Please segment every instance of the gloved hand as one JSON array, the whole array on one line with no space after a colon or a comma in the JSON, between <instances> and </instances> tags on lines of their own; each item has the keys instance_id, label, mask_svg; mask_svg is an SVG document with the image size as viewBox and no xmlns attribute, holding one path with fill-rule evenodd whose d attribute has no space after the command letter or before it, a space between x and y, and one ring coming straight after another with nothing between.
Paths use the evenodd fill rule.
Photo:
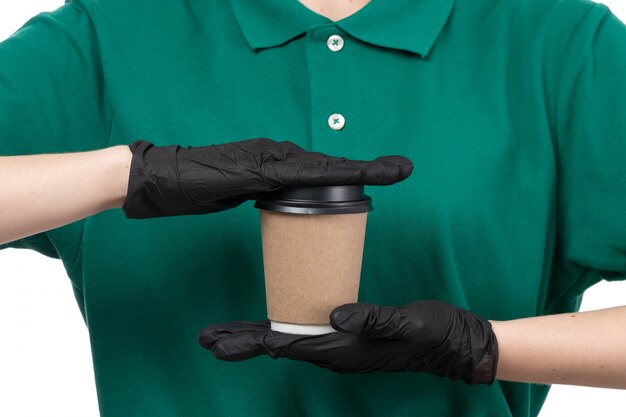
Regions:
<instances>
[{"instance_id":1,"label":"gloved hand","mask_svg":"<svg viewBox=\"0 0 626 417\"><path fill-rule=\"evenodd\" d=\"M211 325L202 330L199 335L199 344L212 351L216 358L228 361L242 361L265 353L275 359L282 357L310 362L318 366L342 373L385 371L389 372L402 371L430 372L435 375L456 380L460 379L470 384L492 384L495 378L498 359L498 346L490 322L468 311L441 301L419 301L401 306L380 307L374 304L360 303L346 304L333 309L330 318L331 326L339 332L310 336L296 335L271 331L269 321L249 322L242 321Z\"/></svg>"},{"instance_id":2,"label":"gloved hand","mask_svg":"<svg viewBox=\"0 0 626 417\"><path fill-rule=\"evenodd\" d=\"M413 166L409 159L399 156L380 157L372 161L359 161L329 156L315 152L308 152L290 142L276 142L269 139L260 138L203 147L155 146L150 142L139 140L130 145L132 156L127 196L122 208L127 218L144 218L188 214L198 214L216 212L235 207L248 200L255 198L256 193L272 191L288 185L318 186L327 185L388 185L404 180L412 173Z\"/></svg>"}]
</instances>

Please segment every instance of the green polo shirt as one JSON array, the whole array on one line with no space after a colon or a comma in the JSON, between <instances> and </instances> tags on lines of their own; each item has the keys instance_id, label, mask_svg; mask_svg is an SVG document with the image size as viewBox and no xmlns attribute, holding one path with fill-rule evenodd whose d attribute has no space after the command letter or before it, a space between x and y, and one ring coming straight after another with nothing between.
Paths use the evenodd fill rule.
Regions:
<instances>
[{"instance_id":1,"label":"green polo shirt","mask_svg":"<svg viewBox=\"0 0 626 417\"><path fill-rule=\"evenodd\" d=\"M84 151L146 139L160 145L199 146L260 137L292 141L307 149L360 160L394 153L409 157L416 167L411 177L398 185L366 188L376 207L368 220L359 300L393 306L421 299L443 299L490 319L501 320L577 310L584 290L599 280L626 279L626 27L606 7L583 0L374 0L350 17L334 23L292 0L76 0L53 12L40 14L0 45L0 151L2 155ZM549 386L504 382L474 387L423 373L337 374L307 363L261 357L238 363L219 362L196 342L197 332L208 323L266 318L259 213L250 203L216 214L129 221L118 208L5 246L30 248L63 260L90 334L100 408L102 417L291 416L537 416Z\"/></svg>"}]
</instances>

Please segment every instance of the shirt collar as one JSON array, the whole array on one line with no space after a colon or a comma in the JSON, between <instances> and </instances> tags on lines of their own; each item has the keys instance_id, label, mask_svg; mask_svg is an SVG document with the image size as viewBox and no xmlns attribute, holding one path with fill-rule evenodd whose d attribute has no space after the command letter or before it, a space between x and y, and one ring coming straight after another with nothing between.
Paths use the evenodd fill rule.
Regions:
<instances>
[{"instance_id":1,"label":"shirt collar","mask_svg":"<svg viewBox=\"0 0 626 417\"><path fill-rule=\"evenodd\" d=\"M455 0L372 0L355 14L336 22L314 13L296 0L231 0L234 12L244 36L251 48L255 50L279 46L304 33L311 27L328 24L334 24L359 40L382 47L404 50L424 56L428 54L447 21Z\"/></svg>"}]
</instances>

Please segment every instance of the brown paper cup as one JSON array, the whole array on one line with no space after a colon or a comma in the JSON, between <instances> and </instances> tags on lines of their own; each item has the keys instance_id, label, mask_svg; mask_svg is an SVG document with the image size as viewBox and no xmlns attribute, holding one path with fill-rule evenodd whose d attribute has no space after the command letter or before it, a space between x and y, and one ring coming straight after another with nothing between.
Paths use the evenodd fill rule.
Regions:
<instances>
[{"instance_id":1,"label":"brown paper cup","mask_svg":"<svg viewBox=\"0 0 626 417\"><path fill-rule=\"evenodd\" d=\"M346 214L325 214L319 215L286 213L264 210L260 210L264 267L268 318L273 322L289 324L326 325L321 328L333 329L328 326L330 312L339 305L357 302L359 286L367 216L367 212Z\"/></svg>"}]
</instances>

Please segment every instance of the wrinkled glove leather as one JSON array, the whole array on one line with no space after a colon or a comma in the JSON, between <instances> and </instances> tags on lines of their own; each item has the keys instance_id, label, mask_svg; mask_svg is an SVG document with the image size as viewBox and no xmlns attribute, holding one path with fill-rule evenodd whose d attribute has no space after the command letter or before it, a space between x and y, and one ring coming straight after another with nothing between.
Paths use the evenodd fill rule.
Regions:
<instances>
[{"instance_id":1,"label":"wrinkled glove leather","mask_svg":"<svg viewBox=\"0 0 626 417\"><path fill-rule=\"evenodd\" d=\"M127 196L122 208L127 218L145 218L176 215L212 213L235 207L263 192L273 191L288 185L314 186L329 185L389 185L403 180L409 176L413 169L412 163L406 158L399 156L384 156L371 161L358 161L307 151L290 142L276 142L270 139L261 138L204 147L156 146L142 139L130 145L132 156Z\"/></svg>"},{"instance_id":2,"label":"wrinkled glove leather","mask_svg":"<svg viewBox=\"0 0 626 417\"><path fill-rule=\"evenodd\" d=\"M492 384L495 378L498 359L497 341L490 322L466 310L441 301L419 301L401 306L380 307L374 304L361 303L347 304L334 309L330 317L331 326L339 332L310 336L296 335L271 331L269 321L249 322L239 321L208 326L199 333L199 343L212 351L216 358L228 361L240 361L266 354L273 358L286 358L310 362L318 366L340 373L367 373L377 371L393 372L404 371L427 372L454 380L462 380L470 384Z\"/></svg>"}]
</instances>

